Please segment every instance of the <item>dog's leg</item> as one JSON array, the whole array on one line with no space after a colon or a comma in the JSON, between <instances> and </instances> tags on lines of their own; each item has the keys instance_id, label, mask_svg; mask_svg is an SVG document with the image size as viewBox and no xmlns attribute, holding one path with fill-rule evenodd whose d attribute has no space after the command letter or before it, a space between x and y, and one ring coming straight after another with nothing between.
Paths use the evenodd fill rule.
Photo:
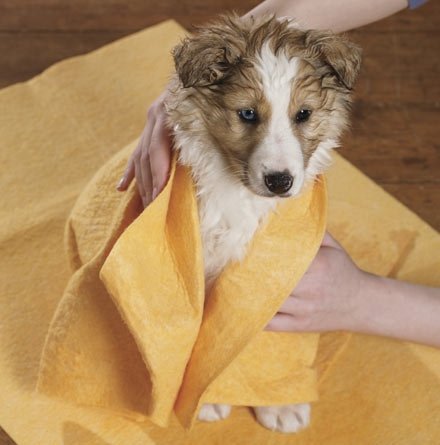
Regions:
<instances>
[{"instance_id":1,"label":"dog's leg","mask_svg":"<svg viewBox=\"0 0 440 445\"><path fill-rule=\"evenodd\" d=\"M204 404L201 408L198 417L199 420L213 422L211 421L216 421L224 419L228 417L231 411L231 406L222 404Z\"/></svg>"},{"instance_id":2,"label":"dog's leg","mask_svg":"<svg viewBox=\"0 0 440 445\"><path fill-rule=\"evenodd\" d=\"M294 433L308 426L310 422L310 414L311 408L309 404L296 404L292 405L286 405L266 407L254 407L253 409L259 423L268 429L285 433Z\"/></svg>"}]
</instances>

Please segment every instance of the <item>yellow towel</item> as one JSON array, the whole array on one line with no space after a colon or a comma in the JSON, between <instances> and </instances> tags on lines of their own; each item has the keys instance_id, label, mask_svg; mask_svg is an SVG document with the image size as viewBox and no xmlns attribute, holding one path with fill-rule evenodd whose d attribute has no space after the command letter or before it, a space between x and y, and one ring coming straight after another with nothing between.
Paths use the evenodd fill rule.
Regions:
<instances>
[{"instance_id":1,"label":"yellow towel","mask_svg":"<svg viewBox=\"0 0 440 445\"><path fill-rule=\"evenodd\" d=\"M97 394L103 405L111 406L125 396L130 413L145 410L150 388L137 344L120 320L120 316L102 283L96 279L101 267L93 267L108 256L119 232L107 247L102 244L116 224L124 230L140 213L133 191L123 195L111 190L105 203L83 206L80 200L71 214L66 242L70 252L70 268L65 264L62 241L66 220L77 197L98 169L115 153L119 152L87 188L106 184L105 172L122 170L131 147L119 151L138 136L144 122L145 108L164 86L172 63L167 54L183 33L175 23L169 22L121 40L93 53L60 63L32 81L0 91L0 186L3 191L0 222L0 424L18 444L161 444L185 445L225 443L233 445L304 444L346 445L359 444L440 444L440 429L438 417L440 394L440 352L434 349L380 338L334 333L321 335L315 364L319 375L319 401L313 404L311 427L296 435L273 433L260 426L246 407L235 407L229 419L214 424L199 422L187 433L172 414L168 428L161 428L148 421L134 421L118 412L70 403L34 392L44 342L67 283L72 283L72 268L94 281L80 302L88 307L85 318L75 321L84 327L82 341L89 351L99 348L106 358L118 358L111 377L116 384ZM439 265L440 235L375 185L337 155L328 176L329 202L328 220L330 229L359 264L370 271L426 284L440 286ZM96 358L80 356L83 350L78 344L67 358L64 377L81 377L76 362ZM102 389L98 380L69 389L92 394L94 388ZM108 226L106 212L116 209L126 209ZM146 391L136 399L135 388ZM97 328L105 337L93 336ZM72 311L80 300L72 300Z\"/></svg>"},{"instance_id":2,"label":"yellow towel","mask_svg":"<svg viewBox=\"0 0 440 445\"><path fill-rule=\"evenodd\" d=\"M323 182L318 182L299 198L283 201L256 235L243 262L230 264L216 281L205 303L202 254L195 194L189 172L184 167L173 168L170 180L164 191L124 232L106 258L106 252L123 228L111 221L123 221L130 204L111 210L112 198L107 198L121 172L120 163L113 160L101 171L81 196L69 221L70 256L84 258L81 248L95 244L101 253L80 267L70 282L50 328L42 360L39 389L49 394L62 397L66 394L83 403L106 407L123 412L147 416L158 425L167 426L174 404L184 425L190 426L202 402L257 406L304 402L316 400L316 374L311 368L316 354L318 335L261 332L299 280L316 254L325 229L326 213L326 197ZM93 320L87 299L95 299L97 287L101 287L100 294L105 299L97 274L105 258L101 276L122 318L107 315L98 304ZM139 349L130 356L121 343L122 354L108 340L100 326L111 325L113 330L124 331L123 320ZM120 201L131 203L137 199L133 187L126 198L120 195ZM114 386L122 389L109 398L104 396ZM98 226L90 214L102 212ZM121 371L120 361L131 362L131 366ZM102 245L96 245L96 239L102 239ZM87 337L99 339L92 343Z\"/></svg>"}]
</instances>

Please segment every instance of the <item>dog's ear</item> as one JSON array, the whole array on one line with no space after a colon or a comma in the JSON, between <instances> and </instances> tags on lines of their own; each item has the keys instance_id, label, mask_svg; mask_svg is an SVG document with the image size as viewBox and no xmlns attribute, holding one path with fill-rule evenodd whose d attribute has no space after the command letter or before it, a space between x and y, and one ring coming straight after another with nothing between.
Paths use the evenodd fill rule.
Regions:
<instances>
[{"instance_id":1,"label":"dog's ear","mask_svg":"<svg viewBox=\"0 0 440 445\"><path fill-rule=\"evenodd\" d=\"M233 69L240 61L240 56L238 50L233 45L229 44L218 35L207 32L184 40L172 50L176 71L184 87L199 87L208 86L220 83L231 73Z\"/></svg>"},{"instance_id":2,"label":"dog's ear","mask_svg":"<svg viewBox=\"0 0 440 445\"><path fill-rule=\"evenodd\" d=\"M318 61L325 64L330 67L341 84L349 90L353 88L355 81L360 70L362 50L359 46L351 42L343 36L329 32L312 30L305 33L305 44L306 56L312 63Z\"/></svg>"}]
</instances>

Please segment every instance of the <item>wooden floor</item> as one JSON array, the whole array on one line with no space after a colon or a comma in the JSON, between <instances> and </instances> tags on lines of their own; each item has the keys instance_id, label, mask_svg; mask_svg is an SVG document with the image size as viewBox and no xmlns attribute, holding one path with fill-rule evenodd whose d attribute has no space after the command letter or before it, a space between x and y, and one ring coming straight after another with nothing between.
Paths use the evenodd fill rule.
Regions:
<instances>
[{"instance_id":1,"label":"wooden floor","mask_svg":"<svg viewBox=\"0 0 440 445\"><path fill-rule=\"evenodd\" d=\"M354 38L364 49L363 71L357 87L357 100L354 111L354 122L352 130L345 138L341 153L379 184L437 229L440 229L440 118L440 2L431 0L427 5L415 11L405 11L381 22L363 28L352 33ZM66 0L0 0L0 87L28 79L55 62L71 56L84 53L140 29L172 17L186 27L201 23L219 12L235 8L237 4L234 0L164 0L160 3L149 0L77 0L73 2ZM257 0L241 0L239 9L244 12L256 4Z\"/></svg>"},{"instance_id":2,"label":"wooden floor","mask_svg":"<svg viewBox=\"0 0 440 445\"><path fill-rule=\"evenodd\" d=\"M440 2L433 0L417 11L405 11L393 17L353 32L352 36L364 49L363 71L357 86L357 100L354 109L354 122L352 130L345 138L341 153L375 181L437 229L440 227ZM220 12L237 8L237 2L232 0L163 0L159 2L148 0L0 0L0 88L32 77L59 60L87 52L126 35L171 17L187 28L194 24L199 24ZM239 11L243 12L258 4L257 0L241 0ZM13 444L6 437L0 430L0 444Z\"/></svg>"}]
</instances>

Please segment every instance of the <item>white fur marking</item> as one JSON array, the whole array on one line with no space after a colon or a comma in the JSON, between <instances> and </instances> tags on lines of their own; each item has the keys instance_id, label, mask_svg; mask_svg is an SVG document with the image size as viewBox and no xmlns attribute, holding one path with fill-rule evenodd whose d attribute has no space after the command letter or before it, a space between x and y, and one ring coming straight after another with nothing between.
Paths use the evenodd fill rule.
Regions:
<instances>
[{"instance_id":1,"label":"white fur marking","mask_svg":"<svg viewBox=\"0 0 440 445\"><path fill-rule=\"evenodd\" d=\"M310 422L310 414L311 408L309 404L296 404L292 405L287 405L268 407L254 407L254 411L259 422L268 429L285 433L294 433L308 426Z\"/></svg>"},{"instance_id":2,"label":"white fur marking","mask_svg":"<svg viewBox=\"0 0 440 445\"><path fill-rule=\"evenodd\" d=\"M239 181L226 172L226 164L221 154L214 148L208 148L209 142L195 137L176 132L175 138L179 153L179 162L191 167L196 187L201 233L204 252L205 279L208 287L228 262L242 260L246 252L246 247L264 218L276 205L278 199L261 197L253 193Z\"/></svg>"},{"instance_id":3,"label":"white fur marking","mask_svg":"<svg viewBox=\"0 0 440 445\"><path fill-rule=\"evenodd\" d=\"M256 68L260 76L264 93L271 106L271 119L267 135L256 150L249 161L250 183L257 189L264 191L264 174L268 172L282 172L286 170L295 178L290 194L297 195L302 188L304 181L304 160L300 143L293 133L288 111L290 102L292 81L298 73L299 58L288 59L284 52L275 55L267 42L262 48Z\"/></svg>"},{"instance_id":4,"label":"white fur marking","mask_svg":"<svg viewBox=\"0 0 440 445\"><path fill-rule=\"evenodd\" d=\"M310 158L305 174L305 182L308 183L314 180L317 175L321 174L330 166L332 162L332 158L331 154L333 149L337 148L339 145L338 141L334 139L328 139L321 142Z\"/></svg>"},{"instance_id":5,"label":"white fur marking","mask_svg":"<svg viewBox=\"0 0 440 445\"><path fill-rule=\"evenodd\" d=\"M201 408L198 415L198 420L210 422L221 420L226 418L230 415L231 409L231 405L219 404L204 404Z\"/></svg>"}]
</instances>

